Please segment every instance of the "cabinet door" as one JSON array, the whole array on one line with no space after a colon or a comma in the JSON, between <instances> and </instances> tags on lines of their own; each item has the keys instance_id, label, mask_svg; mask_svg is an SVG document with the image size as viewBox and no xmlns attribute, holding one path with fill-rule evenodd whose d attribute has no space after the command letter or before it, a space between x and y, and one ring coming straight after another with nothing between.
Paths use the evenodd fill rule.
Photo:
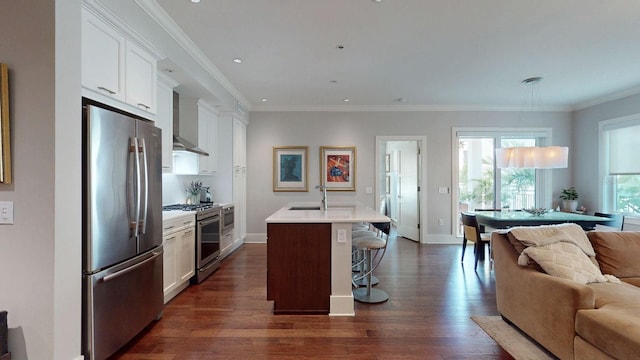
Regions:
<instances>
[{"instance_id":1,"label":"cabinet door","mask_svg":"<svg viewBox=\"0 0 640 360\"><path fill-rule=\"evenodd\" d=\"M176 268L176 249L177 239L176 234L165 237L163 240L163 288L165 299L168 293L174 289L177 285Z\"/></svg>"},{"instance_id":2,"label":"cabinet door","mask_svg":"<svg viewBox=\"0 0 640 360\"><path fill-rule=\"evenodd\" d=\"M213 174L217 169L218 147L217 148L218 125L218 119L215 113L204 106L200 105L198 109L198 146L208 152L210 156L200 156L199 161L199 174Z\"/></svg>"},{"instance_id":3,"label":"cabinet door","mask_svg":"<svg viewBox=\"0 0 640 360\"><path fill-rule=\"evenodd\" d=\"M126 40L122 35L84 8L82 12L81 47L81 70L82 84L85 88L121 101L125 101L125 73L124 69L125 63L125 48Z\"/></svg>"},{"instance_id":4,"label":"cabinet door","mask_svg":"<svg viewBox=\"0 0 640 360\"><path fill-rule=\"evenodd\" d=\"M162 129L162 172L169 173L173 171L173 89L168 85L159 80L157 93L158 103L157 109L156 126Z\"/></svg>"},{"instance_id":5,"label":"cabinet door","mask_svg":"<svg viewBox=\"0 0 640 360\"><path fill-rule=\"evenodd\" d=\"M240 241L246 237L246 168L242 167L233 167L233 188L232 192L233 196L233 201L235 206L234 229L234 241Z\"/></svg>"},{"instance_id":6,"label":"cabinet door","mask_svg":"<svg viewBox=\"0 0 640 360\"><path fill-rule=\"evenodd\" d=\"M233 123L233 166L242 167L246 167L246 125L239 120L234 118Z\"/></svg>"},{"instance_id":7,"label":"cabinet door","mask_svg":"<svg viewBox=\"0 0 640 360\"><path fill-rule=\"evenodd\" d=\"M126 51L126 72L125 76L126 82L126 102L144 111L154 114L156 113L156 62L155 58L141 48L130 42L127 42Z\"/></svg>"},{"instance_id":8,"label":"cabinet door","mask_svg":"<svg viewBox=\"0 0 640 360\"><path fill-rule=\"evenodd\" d=\"M179 282L182 283L189 280L195 273L195 234L193 229L181 231L178 235L179 239L178 263L177 275L180 280Z\"/></svg>"}]
</instances>

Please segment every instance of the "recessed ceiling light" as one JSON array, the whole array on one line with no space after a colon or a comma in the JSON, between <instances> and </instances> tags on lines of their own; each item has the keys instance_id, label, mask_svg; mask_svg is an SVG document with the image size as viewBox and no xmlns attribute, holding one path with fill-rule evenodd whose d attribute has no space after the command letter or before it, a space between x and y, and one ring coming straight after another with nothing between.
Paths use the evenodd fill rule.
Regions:
<instances>
[{"instance_id":1,"label":"recessed ceiling light","mask_svg":"<svg viewBox=\"0 0 640 360\"><path fill-rule=\"evenodd\" d=\"M192 3L198 3L201 1L199 0L191 0Z\"/></svg>"},{"instance_id":2,"label":"recessed ceiling light","mask_svg":"<svg viewBox=\"0 0 640 360\"><path fill-rule=\"evenodd\" d=\"M407 101L406 100L405 98L398 98L396 99L395 100L395 101L403 103Z\"/></svg>"},{"instance_id":3,"label":"recessed ceiling light","mask_svg":"<svg viewBox=\"0 0 640 360\"><path fill-rule=\"evenodd\" d=\"M380 3L383 1L381 0L372 0L376 3Z\"/></svg>"},{"instance_id":4,"label":"recessed ceiling light","mask_svg":"<svg viewBox=\"0 0 640 360\"><path fill-rule=\"evenodd\" d=\"M336 48L340 50L344 49L344 45L339 44L339 45L336 46Z\"/></svg>"},{"instance_id":5,"label":"recessed ceiling light","mask_svg":"<svg viewBox=\"0 0 640 360\"><path fill-rule=\"evenodd\" d=\"M337 82L337 80L331 80L330 83L332 84L336 84Z\"/></svg>"},{"instance_id":6,"label":"recessed ceiling light","mask_svg":"<svg viewBox=\"0 0 640 360\"><path fill-rule=\"evenodd\" d=\"M234 58L233 61L234 63L238 64L242 63L243 60L239 58Z\"/></svg>"},{"instance_id":7,"label":"recessed ceiling light","mask_svg":"<svg viewBox=\"0 0 640 360\"><path fill-rule=\"evenodd\" d=\"M269 100L265 98L262 98L261 100L262 102L266 102Z\"/></svg>"},{"instance_id":8,"label":"recessed ceiling light","mask_svg":"<svg viewBox=\"0 0 640 360\"><path fill-rule=\"evenodd\" d=\"M352 101L348 98L345 98L344 97L343 102L349 102Z\"/></svg>"},{"instance_id":9,"label":"recessed ceiling light","mask_svg":"<svg viewBox=\"0 0 640 360\"><path fill-rule=\"evenodd\" d=\"M169 68L163 68L162 71L169 73L172 73L176 70Z\"/></svg>"}]
</instances>

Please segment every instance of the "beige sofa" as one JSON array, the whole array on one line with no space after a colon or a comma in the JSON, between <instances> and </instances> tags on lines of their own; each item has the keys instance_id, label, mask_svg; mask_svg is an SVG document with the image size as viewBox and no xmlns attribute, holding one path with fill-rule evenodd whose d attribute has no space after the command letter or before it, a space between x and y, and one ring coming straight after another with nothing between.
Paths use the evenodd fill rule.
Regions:
<instances>
[{"instance_id":1,"label":"beige sofa","mask_svg":"<svg viewBox=\"0 0 640 360\"><path fill-rule=\"evenodd\" d=\"M542 265L520 254L528 247L536 247L540 244L532 245L530 239L518 238L515 228L507 233L493 232L492 245L495 268L497 307L504 319L516 326L560 359L640 359L640 232L588 232L585 237L596 256L586 257L600 269L601 275L595 275L600 283L552 276L542 269ZM557 230L557 226L543 226L533 230L534 237L545 238L534 231ZM602 278L602 274L610 274L618 279L609 276ZM523 263L528 259L527 265L519 265L518 260ZM563 241L559 246L568 246ZM568 229L560 226L562 231Z\"/></svg>"}]
</instances>

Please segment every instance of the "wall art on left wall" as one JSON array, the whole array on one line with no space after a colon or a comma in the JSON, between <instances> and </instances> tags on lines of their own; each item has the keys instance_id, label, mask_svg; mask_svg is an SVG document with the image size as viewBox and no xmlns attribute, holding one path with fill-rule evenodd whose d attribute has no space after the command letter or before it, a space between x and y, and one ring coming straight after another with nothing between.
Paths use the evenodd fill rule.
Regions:
<instances>
[{"instance_id":1,"label":"wall art on left wall","mask_svg":"<svg viewBox=\"0 0 640 360\"><path fill-rule=\"evenodd\" d=\"M9 97L8 74L8 68L6 64L0 64L0 183L10 184L12 180L11 163L10 121L9 114Z\"/></svg>"}]
</instances>

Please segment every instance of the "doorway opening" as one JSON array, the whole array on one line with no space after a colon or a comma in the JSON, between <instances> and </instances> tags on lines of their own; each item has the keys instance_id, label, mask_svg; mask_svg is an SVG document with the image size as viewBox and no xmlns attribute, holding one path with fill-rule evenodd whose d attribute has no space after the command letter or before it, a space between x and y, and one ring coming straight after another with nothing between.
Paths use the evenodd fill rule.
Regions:
<instances>
[{"instance_id":1,"label":"doorway opening","mask_svg":"<svg viewBox=\"0 0 640 360\"><path fill-rule=\"evenodd\" d=\"M375 189L377 208L391 218L398 235L419 243L426 243L426 199L423 191L426 179L426 155L424 151L426 147L426 137L420 136L376 136L376 174Z\"/></svg>"}]
</instances>

